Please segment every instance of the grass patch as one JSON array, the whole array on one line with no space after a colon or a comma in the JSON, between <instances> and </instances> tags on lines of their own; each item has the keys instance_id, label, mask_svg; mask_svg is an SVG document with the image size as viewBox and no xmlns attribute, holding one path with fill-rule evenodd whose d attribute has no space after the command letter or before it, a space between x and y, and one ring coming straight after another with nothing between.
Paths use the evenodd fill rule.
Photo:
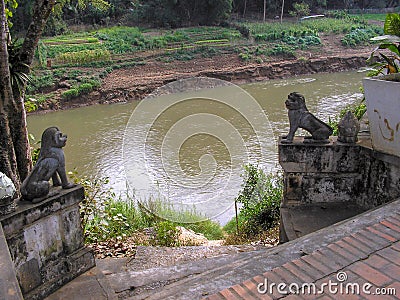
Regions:
<instances>
[{"instance_id":1,"label":"grass patch","mask_svg":"<svg viewBox=\"0 0 400 300\"><path fill-rule=\"evenodd\" d=\"M365 20L383 21L384 22L387 14L366 14L358 15L360 14L354 15L354 14L350 16L352 16L359 17Z\"/></svg>"},{"instance_id":2,"label":"grass patch","mask_svg":"<svg viewBox=\"0 0 400 300\"><path fill-rule=\"evenodd\" d=\"M81 65L85 63L96 61L109 61L111 57L111 53L107 50L98 49L96 50L84 50L76 52L73 52L63 53L56 56L55 61L60 64L72 64Z\"/></svg>"},{"instance_id":3,"label":"grass patch","mask_svg":"<svg viewBox=\"0 0 400 300\"><path fill-rule=\"evenodd\" d=\"M113 239L122 240L136 232L146 228L153 227L156 234L153 242L158 245L169 246L177 246L176 240L177 226L182 226L186 228L205 235L209 239L221 239L223 236L223 231L219 224L207 219L193 211L178 211L174 209L172 205L156 200L149 200L145 203L139 204L135 201L133 197L128 195L122 199L115 194L112 189L108 187L109 180L106 178L91 179L87 178L79 178L75 172L69 174L75 182L83 185L85 189L85 198L81 205L81 217L84 230L85 239L87 243L100 242ZM168 219L176 221L168 221Z\"/></svg>"}]
</instances>

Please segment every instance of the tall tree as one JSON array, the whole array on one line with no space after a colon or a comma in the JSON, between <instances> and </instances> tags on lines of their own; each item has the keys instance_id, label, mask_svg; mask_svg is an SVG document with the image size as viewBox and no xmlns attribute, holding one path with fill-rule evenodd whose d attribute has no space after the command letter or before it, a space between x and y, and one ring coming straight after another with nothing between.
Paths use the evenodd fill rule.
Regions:
<instances>
[{"instance_id":1,"label":"tall tree","mask_svg":"<svg viewBox=\"0 0 400 300\"><path fill-rule=\"evenodd\" d=\"M24 99L27 82L24 74L29 74L35 51L45 25L50 15L54 10L56 3L62 5L71 0L64 0L56 2L56 0L34 0L32 19L29 25L22 44L19 48L12 44L8 26L7 18L10 14L7 5L13 4L16 8L16 0L0 0L0 100L0 171L4 173L11 178L18 189L21 182L25 179L29 172L32 164L26 122L26 114L24 106ZM97 5L107 6L107 2L100 0L91 0ZM78 0L82 6L84 4L83 0Z\"/></svg>"}]
</instances>

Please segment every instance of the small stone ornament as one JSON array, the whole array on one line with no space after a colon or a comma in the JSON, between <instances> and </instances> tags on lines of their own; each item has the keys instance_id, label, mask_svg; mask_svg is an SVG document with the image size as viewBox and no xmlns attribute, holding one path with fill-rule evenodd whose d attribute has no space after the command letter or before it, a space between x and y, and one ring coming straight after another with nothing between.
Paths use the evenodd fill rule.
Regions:
<instances>
[{"instance_id":1,"label":"small stone ornament","mask_svg":"<svg viewBox=\"0 0 400 300\"><path fill-rule=\"evenodd\" d=\"M340 121L338 125L338 130L339 132L338 137L338 141L344 143L356 143L358 139L357 136L360 129L360 125L359 122L353 113L349 111L346 112L346 113Z\"/></svg>"},{"instance_id":2,"label":"small stone ornament","mask_svg":"<svg viewBox=\"0 0 400 300\"><path fill-rule=\"evenodd\" d=\"M16 207L14 199L14 195L16 191L15 187L13 183L10 178L9 178L4 174L0 172L0 216L8 214L14 211Z\"/></svg>"},{"instance_id":3,"label":"small stone ornament","mask_svg":"<svg viewBox=\"0 0 400 300\"><path fill-rule=\"evenodd\" d=\"M66 145L67 135L65 135L56 127L49 127L43 132L41 142L41 148L38 159L32 171L24 181L21 187L21 193L24 200L28 200L37 203L42 201L49 195L50 189L50 185L49 181L51 177L54 186L62 186L63 189L68 189L73 187L76 185L69 182L66 173L64 152L62 148Z\"/></svg>"},{"instance_id":4,"label":"small stone ornament","mask_svg":"<svg viewBox=\"0 0 400 300\"><path fill-rule=\"evenodd\" d=\"M289 134L280 142L285 143L292 143L295 133L299 127L300 128L304 129L312 135L309 137L305 137L304 143L329 143L329 136L333 133L333 129L327 124L320 120L308 111L305 102L304 96L297 92L293 92L288 95L288 98L285 102L286 107L288 110L288 114L290 126Z\"/></svg>"}]
</instances>

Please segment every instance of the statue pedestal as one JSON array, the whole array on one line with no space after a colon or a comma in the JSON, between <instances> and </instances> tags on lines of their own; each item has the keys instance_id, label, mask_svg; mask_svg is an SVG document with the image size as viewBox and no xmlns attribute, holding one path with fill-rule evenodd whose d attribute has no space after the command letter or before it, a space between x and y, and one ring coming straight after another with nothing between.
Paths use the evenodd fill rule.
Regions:
<instances>
[{"instance_id":1,"label":"statue pedestal","mask_svg":"<svg viewBox=\"0 0 400 300\"><path fill-rule=\"evenodd\" d=\"M24 201L20 201L15 212L0 217L1 223L15 269L18 281L25 299L42 299L69 281L91 268L95 265L94 257L91 250L84 247L79 208L79 203L84 197L84 189L80 186L67 190L59 189L56 195L36 204Z\"/></svg>"}]
</instances>

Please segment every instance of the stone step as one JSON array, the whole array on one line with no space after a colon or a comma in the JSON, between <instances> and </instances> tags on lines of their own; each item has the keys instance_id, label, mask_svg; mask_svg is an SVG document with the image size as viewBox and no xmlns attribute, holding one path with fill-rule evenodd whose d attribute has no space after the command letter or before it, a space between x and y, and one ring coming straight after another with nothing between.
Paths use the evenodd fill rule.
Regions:
<instances>
[{"instance_id":1,"label":"stone step","mask_svg":"<svg viewBox=\"0 0 400 300\"><path fill-rule=\"evenodd\" d=\"M244 252L254 252L258 249L266 249L266 246L239 245L241 246L202 246L171 248L165 247L138 247L135 259L128 262L123 267L119 266L111 267L112 262L102 266L98 265L106 276L110 287L118 294L124 293L130 296L137 294L147 294L146 291L154 292L155 287L159 288L186 278L206 272L213 269L229 265L239 259ZM206 257L213 255L212 257Z\"/></svg>"},{"instance_id":2,"label":"stone step","mask_svg":"<svg viewBox=\"0 0 400 300\"><path fill-rule=\"evenodd\" d=\"M294 240L266 250L259 250L251 252L239 253L230 259L226 260L226 264L213 265L210 262L208 270L203 272L182 278L175 282L159 287L153 289L137 295L131 293L131 297L124 297L124 299L143 299L154 300L169 299L173 300L182 299L200 299L208 295L211 295L236 284L241 283L252 277L262 274L293 260L298 259L305 255L310 254L319 249L321 249L338 240L350 235L383 219L398 214L400 210L400 199L384 206L361 214L349 219Z\"/></svg>"}]
</instances>

